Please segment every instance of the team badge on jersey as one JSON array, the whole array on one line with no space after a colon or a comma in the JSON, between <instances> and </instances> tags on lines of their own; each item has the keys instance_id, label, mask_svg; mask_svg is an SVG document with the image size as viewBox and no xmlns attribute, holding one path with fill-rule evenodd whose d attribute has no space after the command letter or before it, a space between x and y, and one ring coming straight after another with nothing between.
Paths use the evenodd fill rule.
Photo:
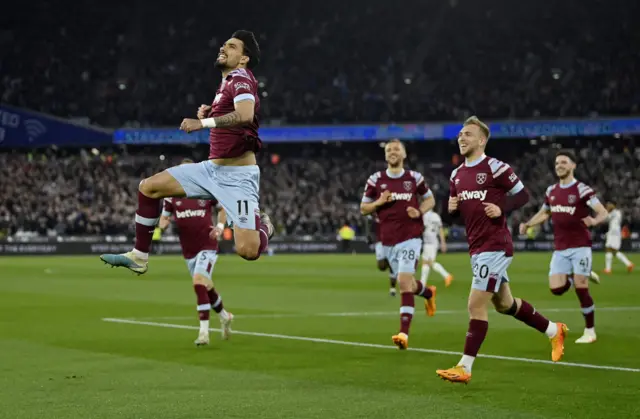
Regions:
<instances>
[{"instance_id":1,"label":"team badge on jersey","mask_svg":"<svg viewBox=\"0 0 640 419\"><path fill-rule=\"evenodd\" d=\"M568 203L570 204L574 204L576 201L576 195L569 195L568 198Z\"/></svg>"},{"instance_id":2,"label":"team badge on jersey","mask_svg":"<svg viewBox=\"0 0 640 419\"><path fill-rule=\"evenodd\" d=\"M177 201L176 204L178 206L180 206L182 203L182 201Z\"/></svg>"},{"instance_id":3,"label":"team badge on jersey","mask_svg":"<svg viewBox=\"0 0 640 419\"><path fill-rule=\"evenodd\" d=\"M485 183L487 179L487 174L485 173L479 173L477 174L476 175L476 180L479 185L481 185Z\"/></svg>"},{"instance_id":4,"label":"team badge on jersey","mask_svg":"<svg viewBox=\"0 0 640 419\"><path fill-rule=\"evenodd\" d=\"M411 191L412 189L412 182L410 181L404 181L403 184L404 189L407 191Z\"/></svg>"},{"instance_id":5,"label":"team badge on jersey","mask_svg":"<svg viewBox=\"0 0 640 419\"><path fill-rule=\"evenodd\" d=\"M386 189L387 188L387 184L382 184L381 187L381 189Z\"/></svg>"},{"instance_id":6,"label":"team badge on jersey","mask_svg":"<svg viewBox=\"0 0 640 419\"><path fill-rule=\"evenodd\" d=\"M206 201L204 200L198 200L198 203L200 207L205 207L206 205Z\"/></svg>"}]
</instances>

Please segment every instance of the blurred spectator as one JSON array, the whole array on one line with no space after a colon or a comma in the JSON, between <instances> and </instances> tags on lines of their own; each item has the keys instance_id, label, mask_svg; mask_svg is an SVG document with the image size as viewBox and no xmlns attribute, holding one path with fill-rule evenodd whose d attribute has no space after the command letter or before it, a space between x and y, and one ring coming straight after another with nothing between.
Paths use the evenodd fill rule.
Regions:
<instances>
[{"instance_id":1,"label":"blurred spectator","mask_svg":"<svg viewBox=\"0 0 640 419\"><path fill-rule=\"evenodd\" d=\"M141 179L178 162L187 156L199 161L206 158L207 147L202 145L197 148L137 148L106 150L100 155L71 150L0 153L0 178L5 180L0 191L0 232L7 234L67 235L82 234L133 234L137 186ZM359 214L359 205L365 181L372 172L384 169L383 151L377 143L330 143L324 144L269 145L258 157L261 168L261 207L270 213L280 235L335 236L336 231L345 223L355 228L358 235L365 234L365 218ZM593 186L602 200L615 199L632 231L640 230L640 149L632 138L616 140L609 138L584 139L567 137L561 141L491 140L488 153L509 163L523 180L534 198L527 206L510 217L510 226L515 232L519 222L539 209L547 186L556 182L553 166L554 151L559 146L574 148L579 156L577 178ZM407 142L409 157L406 166L423 173L436 197L437 209L448 224L454 223L446 213L449 176L453 167L451 161L458 148L450 141L428 142ZM455 228L450 231L450 237L459 237L460 231ZM550 225L542 225L542 233L550 233ZM171 157L160 160L161 152Z\"/></svg>"},{"instance_id":2,"label":"blurred spectator","mask_svg":"<svg viewBox=\"0 0 640 419\"><path fill-rule=\"evenodd\" d=\"M518 1L518 7L504 7L504 2L461 0L409 0L400 7L394 2L376 0L364 3L335 0L303 3L289 0L251 1L243 4L243 12L220 14L227 2L192 0L187 7L176 7L165 2L114 2L97 7L87 0L44 0L33 3L14 3L11 12L0 15L0 89L2 102L111 127L160 125L177 126L184 116L194 115L199 103L211 103L220 76L212 66L219 45L238 27L255 31L264 53L256 73L262 90L262 123L330 123L443 120L460 120L471 114L496 119L638 114L640 107L640 35L634 18L640 13L640 2L629 0Z\"/></svg>"}]
</instances>

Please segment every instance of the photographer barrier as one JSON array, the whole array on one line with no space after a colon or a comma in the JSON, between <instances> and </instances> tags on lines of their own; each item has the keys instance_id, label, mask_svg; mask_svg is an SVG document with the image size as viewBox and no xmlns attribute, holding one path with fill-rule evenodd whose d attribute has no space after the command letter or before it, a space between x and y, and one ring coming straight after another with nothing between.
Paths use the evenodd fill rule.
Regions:
<instances>
[{"instance_id":1,"label":"photographer barrier","mask_svg":"<svg viewBox=\"0 0 640 419\"><path fill-rule=\"evenodd\" d=\"M104 240L96 240L83 242L0 242L0 255L96 255L104 253L122 253L131 250L133 242L111 242ZM308 241L291 239L293 240L275 240L269 244L269 248L274 254L319 253L342 253L341 243L337 241ZM513 248L517 251L553 251L553 242L546 240L533 241L515 240ZM152 249L152 254L181 254L180 244L176 242L154 242ZM374 253L374 245L363 241L353 241L351 251L358 253ZM466 252L468 247L466 242L453 241L447 243L448 252ZM624 240L622 251L640 251L640 240ZM223 241L220 245L220 253L234 253L233 242ZM593 244L593 250L604 250L604 242L598 241Z\"/></svg>"}]
</instances>

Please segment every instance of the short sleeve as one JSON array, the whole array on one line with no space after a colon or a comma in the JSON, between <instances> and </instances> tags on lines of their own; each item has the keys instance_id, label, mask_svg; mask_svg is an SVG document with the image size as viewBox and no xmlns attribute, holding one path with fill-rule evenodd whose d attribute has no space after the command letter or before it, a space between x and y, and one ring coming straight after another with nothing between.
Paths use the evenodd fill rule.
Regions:
<instances>
[{"instance_id":1,"label":"short sleeve","mask_svg":"<svg viewBox=\"0 0 640 419\"><path fill-rule=\"evenodd\" d=\"M363 203L370 203L374 201L377 197L377 190L376 185L378 174L373 174L375 175L370 176L366 183L362 200Z\"/></svg>"},{"instance_id":2,"label":"short sleeve","mask_svg":"<svg viewBox=\"0 0 640 419\"><path fill-rule=\"evenodd\" d=\"M492 165L492 173L495 184L509 196L515 195L524 189L524 185L509 165L503 162L499 162L500 164L494 169Z\"/></svg>"},{"instance_id":3,"label":"short sleeve","mask_svg":"<svg viewBox=\"0 0 640 419\"><path fill-rule=\"evenodd\" d=\"M247 100L255 101L255 89L251 80L247 78L239 76L235 76L229 81L228 88L233 98L234 103Z\"/></svg>"}]
</instances>

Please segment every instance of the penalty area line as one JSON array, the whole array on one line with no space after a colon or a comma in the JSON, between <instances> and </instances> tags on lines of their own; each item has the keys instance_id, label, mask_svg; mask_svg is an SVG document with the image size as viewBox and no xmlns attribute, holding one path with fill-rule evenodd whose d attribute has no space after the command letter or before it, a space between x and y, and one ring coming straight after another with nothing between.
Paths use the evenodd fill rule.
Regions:
<instances>
[{"instance_id":1,"label":"penalty area line","mask_svg":"<svg viewBox=\"0 0 640 419\"><path fill-rule=\"evenodd\" d=\"M257 332L239 331L235 330L231 333L238 335L300 341L308 342L381 349L393 349L397 350L397 346L368 343L344 341L331 339L265 333ZM555 362L546 360L485 354L480 354L479 357L483 358L517 362L565 366L589 369L630 372L639 373L640 369L623 367L590 364L566 362ZM166 328L189 330L199 330L199 327L195 326L134 320L117 318L102 318L105 322ZM409 351L435 354L460 356L463 353L458 352L443 350L420 348L408 348ZM220 329L211 328L210 331L220 331Z\"/></svg>"}]
</instances>

